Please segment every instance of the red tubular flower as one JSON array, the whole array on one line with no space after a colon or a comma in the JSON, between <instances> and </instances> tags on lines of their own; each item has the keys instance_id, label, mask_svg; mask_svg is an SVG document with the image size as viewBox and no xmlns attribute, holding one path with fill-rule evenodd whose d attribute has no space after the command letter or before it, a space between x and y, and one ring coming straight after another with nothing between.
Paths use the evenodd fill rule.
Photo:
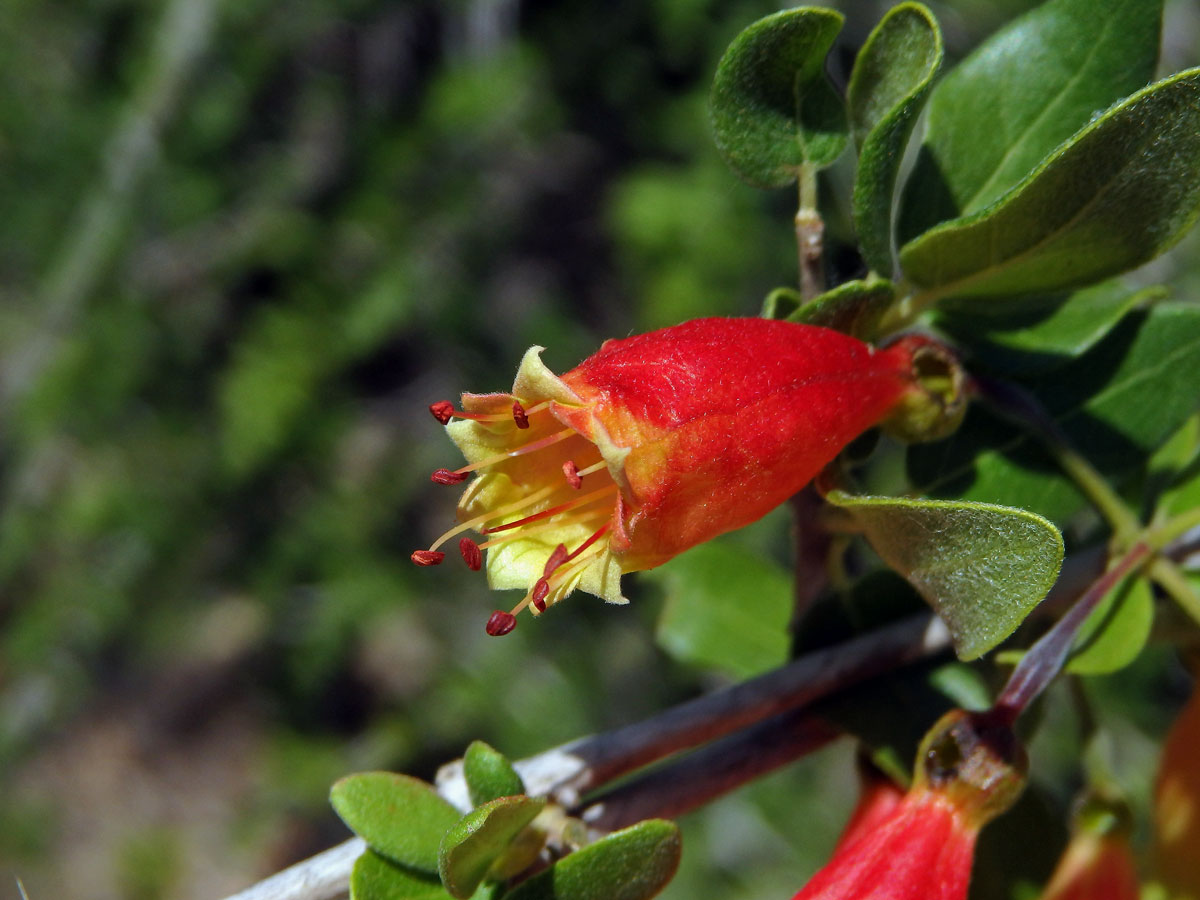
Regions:
<instances>
[{"instance_id":1,"label":"red tubular flower","mask_svg":"<svg viewBox=\"0 0 1200 900\"><path fill-rule=\"evenodd\" d=\"M1115 804L1098 797L1092 797L1084 804L1077 818L1074 833L1040 900L1139 900L1141 893L1134 860L1128 837L1130 814L1123 804Z\"/></svg>"},{"instance_id":2,"label":"red tubular flower","mask_svg":"<svg viewBox=\"0 0 1200 900\"><path fill-rule=\"evenodd\" d=\"M1007 726L992 723L987 717L955 711L942 719L927 736L920 752L914 784L898 802L882 793L864 810L861 806L828 862L792 900L966 900L976 840L981 827L1012 804L1024 786L1024 755Z\"/></svg>"},{"instance_id":3,"label":"red tubular flower","mask_svg":"<svg viewBox=\"0 0 1200 900\"><path fill-rule=\"evenodd\" d=\"M1197 687L1174 723L1165 741L1155 789L1155 874L1173 896L1200 897L1200 748L1200 687Z\"/></svg>"},{"instance_id":4,"label":"red tubular flower","mask_svg":"<svg viewBox=\"0 0 1200 900\"><path fill-rule=\"evenodd\" d=\"M413 556L416 563L430 566L439 546L467 530L479 531L487 540L460 542L464 560L477 566L479 550L487 550L486 570L494 589L522 588L526 595L510 613L497 612L489 623L488 633L507 633L525 606L539 613L577 588L614 603L621 603L620 574L655 567L696 544L756 520L800 489L852 439L922 395L913 360L930 342L909 337L882 351L830 330L767 319L703 319L602 345L600 351L560 378L544 367L538 346L526 352L510 394L463 394L461 412L445 401L430 407L469 462L459 469L434 472L434 482L454 485L477 473L459 503L459 525Z\"/></svg>"},{"instance_id":5,"label":"red tubular flower","mask_svg":"<svg viewBox=\"0 0 1200 900\"><path fill-rule=\"evenodd\" d=\"M835 853L865 835L875 832L880 825L889 820L906 796L904 789L879 769L869 760L860 755L858 762L860 789L859 801L846 825L835 849Z\"/></svg>"}]
</instances>

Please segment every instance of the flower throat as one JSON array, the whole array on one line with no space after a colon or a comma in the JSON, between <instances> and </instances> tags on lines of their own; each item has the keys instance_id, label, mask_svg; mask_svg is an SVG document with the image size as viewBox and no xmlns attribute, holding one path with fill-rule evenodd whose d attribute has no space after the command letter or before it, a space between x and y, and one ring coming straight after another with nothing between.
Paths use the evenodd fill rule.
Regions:
<instances>
[{"instance_id":1,"label":"flower throat","mask_svg":"<svg viewBox=\"0 0 1200 900\"><path fill-rule=\"evenodd\" d=\"M510 611L495 610L485 627L489 635L504 635L516 626L516 615L529 606L536 616L571 592L589 565L605 550L618 489L596 445L572 428L562 426L550 411L550 401L544 401L526 409L517 399L508 411L483 413L458 410L446 400L430 405L430 412L445 426L454 418L474 421L485 428L499 451L454 470L438 469L430 477L435 484L458 485L475 472L479 477L467 490L459 509L460 524L440 535L428 548L412 552L411 561L420 566L440 565L446 554L438 547L472 529L485 537L483 543L462 535L457 545L467 567L476 571L482 567L484 550L499 551L522 542L547 555L541 576Z\"/></svg>"}]
</instances>

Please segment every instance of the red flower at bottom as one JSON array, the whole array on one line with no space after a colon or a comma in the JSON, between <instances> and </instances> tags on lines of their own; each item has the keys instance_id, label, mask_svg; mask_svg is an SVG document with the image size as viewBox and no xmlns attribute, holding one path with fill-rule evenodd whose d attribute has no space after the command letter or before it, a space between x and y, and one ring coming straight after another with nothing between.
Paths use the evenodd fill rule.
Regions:
<instances>
[{"instance_id":1,"label":"red flower at bottom","mask_svg":"<svg viewBox=\"0 0 1200 900\"><path fill-rule=\"evenodd\" d=\"M1023 787L1023 754L1006 727L993 725L987 718L954 711L935 726L923 743L913 787L898 801L885 790L867 794L830 860L792 900L966 900L976 840L982 826L1013 803Z\"/></svg>"},{"instance_id":2,"label":"red flower at bottom","mask_svg":"<svg viewBox=\"0 0 1200 900\"><path fill-rule=\"evenodd\" d=\"M842 845L827 865L795 896L795 900L813 900L820 898L893 900L960 900L966 896L978 830L948 798L934 791L913 789L886 819L854 840Z\"/></svg>"}]
</instances>

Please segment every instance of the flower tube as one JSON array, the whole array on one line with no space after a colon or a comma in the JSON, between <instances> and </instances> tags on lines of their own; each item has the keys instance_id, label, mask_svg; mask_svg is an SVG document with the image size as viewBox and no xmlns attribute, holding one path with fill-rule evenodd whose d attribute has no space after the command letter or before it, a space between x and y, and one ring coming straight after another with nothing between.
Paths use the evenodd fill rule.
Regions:
<instances>
[{"instance_id":1,"label":"flower tube","mask_svg":"<svg viewBox=\"0 0 1200 900\"><path fill-rule=\"evenodd\" d=\"M692 546L758 519L802 488L856 436L893 415L907 417L928 400L914 361L933 345L924 338L905 338L881 350L825 328L771 320L710 318L605 343L597 353L560 377L543 365L539 346L525 353L511 393L463 394L461 410L444 401L430 407L467 460L467 465L432 473L437 484L459 484L474 474L458 505L459 524L411 557L418 565L435 565L444 559L443 545L456 539L463 559L474 570L485 564L491 588L524 590L524 596L510 612L497 611L487 625L489 634L508 633L523 608L538 614L576 589L622 604L620 575L657 566Z\"/></svg>"}]
</instances>

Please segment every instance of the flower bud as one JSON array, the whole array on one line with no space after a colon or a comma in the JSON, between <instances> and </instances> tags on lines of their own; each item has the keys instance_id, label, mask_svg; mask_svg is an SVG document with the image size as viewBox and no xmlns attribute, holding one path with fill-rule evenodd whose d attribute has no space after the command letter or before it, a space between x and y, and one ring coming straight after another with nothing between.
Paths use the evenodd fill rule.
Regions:
<instances>
[{"instance_id":1,"label":"flower bud","mask_svg":"<svg viewBox=\"0 0 1200 900\"><path fill-rule=\"evenodd\" d=\"M966 374L956 356L945 346L928 338L913 335L902 338L891 346L909 354L915 385L882 424L883 430L896 439L908 443L930 442L945 438L957 429L966 414L968 395Z\"/></svg>"}]
</instances>

